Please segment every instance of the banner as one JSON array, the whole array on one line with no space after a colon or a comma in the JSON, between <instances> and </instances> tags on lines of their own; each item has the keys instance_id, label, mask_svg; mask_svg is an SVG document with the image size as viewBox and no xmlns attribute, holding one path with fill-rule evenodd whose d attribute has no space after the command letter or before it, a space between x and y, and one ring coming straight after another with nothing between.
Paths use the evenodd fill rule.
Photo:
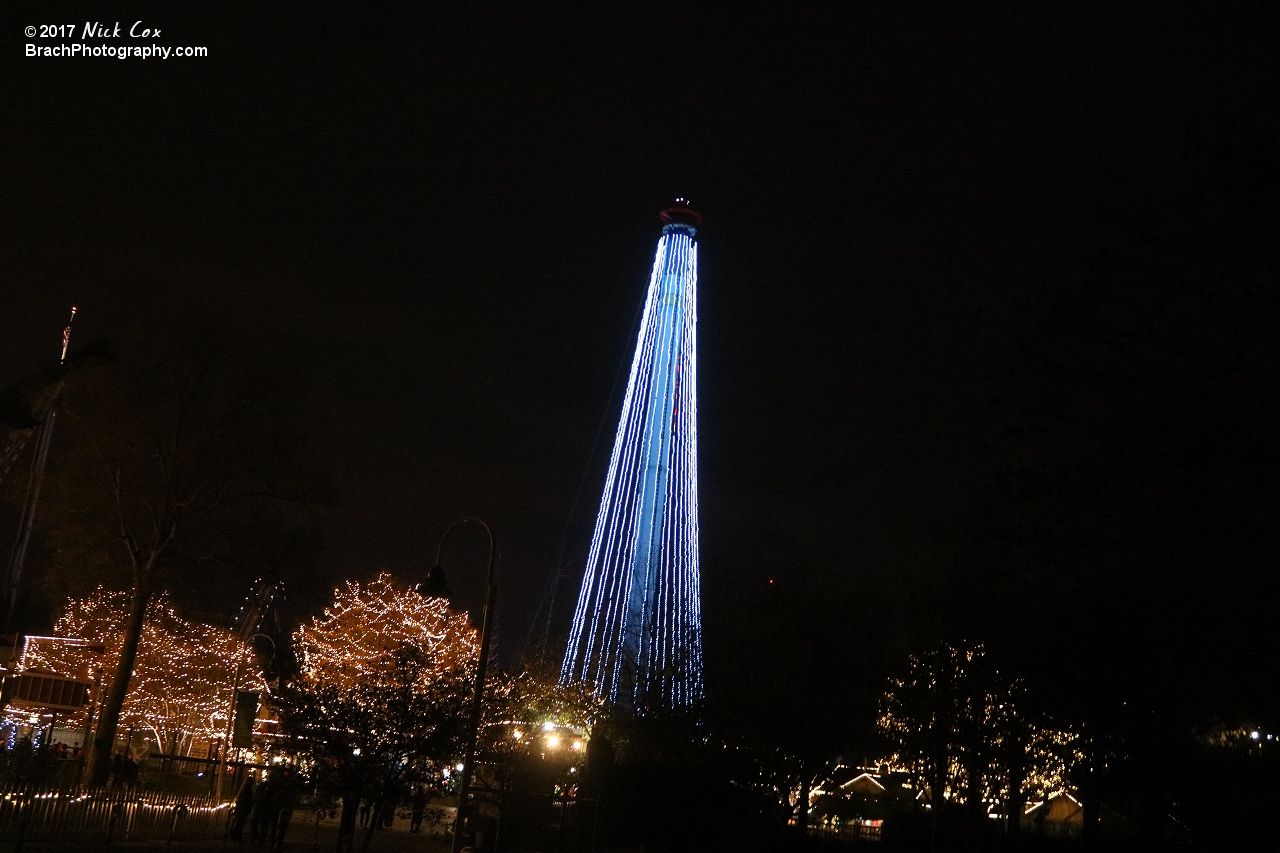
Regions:
<instances>
[{"instance_id":1,"label":"banner","mask_svg":"<svg viewBox=\"0 0 1280 853\"><path fill-rule=\"evenodd\" d=\"M232 744L236 748L248 748L252 746L252 734L259 705L259 696L257 692L242 691L237 693L235 708L235 715Z\"/></svg>"}]
</instances>

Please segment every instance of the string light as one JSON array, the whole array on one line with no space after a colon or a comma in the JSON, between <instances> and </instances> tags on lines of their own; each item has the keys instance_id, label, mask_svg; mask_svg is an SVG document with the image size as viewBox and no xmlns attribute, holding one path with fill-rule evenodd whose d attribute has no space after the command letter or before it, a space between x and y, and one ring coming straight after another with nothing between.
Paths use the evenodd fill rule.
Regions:
<instances>
[{"instance_id":1,"label":"string light","mask_svg":"<svg viewBox=\"0 0 1280 853\"><path fill-rule=\"evenodd\" d=\"M899 749L877 763L908 775L922 792L930 789L937 769L941 769L942 799L964 802L976 792L990 812L1001 810L1017 795L1032 800L1075 791L1069 778L1072 767L1085 758L1078 733L1054 727L1048 720L1029 717L1021 708L1024 686L1020 680L1004 678L984 661L983 647L961 650L945 646L933 653L912 657L908 676L892 680L882 700L878 728ZM934 768L933 740L943 738L947 751L945 768ZM985 759L977 769L982 777L971 781L974 759L972 751L977 745ZM1005 764L1019 765L1024 775L1017 791L1013 791L1014 779Z\"/></svg>"},{"instance_id":2,"label":"string light","mask_svg":"<svg viewBox=\"0 0 1280 853\"><path fill-rule=\"evenodd\" d=\"M324 684L350 689L367 679L375 679L392 661L394 651L410 645L425 654L427 665L421 676L428 681L446 673L473 672L479 653L478 633L471 626L467 614L451 612L445 599L424 596L413 590L397 587L389 573L383 573L365 585L352 580L335 590L334 601L323 613L298 629L293 637L300 656L305 679L313 684Z\"/></svg>"},{"instance_id":3,"label":"string light","mask_svg":"<svg viewBox=\"0 0 1280 853\"><path fill-rule=\"evenodd\" d=\"M225 736L232 687L262 693L267 687L249 646L228 630L181 618L163 593L155 596L149 605L126 698L118 721L121 728L147 730L162 748L174 740L180 754L190 754ZM24 671L39 671L88 680L91 671L100 667L105 679L102 687L104 694L111 689L123 647L125 625L132 593L99 588L84 598L67 600L53 626L57 637L30 637L21 662ZM84 725L84 709L63 719L66 726ZM240 683L232 685L240 671Z\"/></svg>"}]
</instances>

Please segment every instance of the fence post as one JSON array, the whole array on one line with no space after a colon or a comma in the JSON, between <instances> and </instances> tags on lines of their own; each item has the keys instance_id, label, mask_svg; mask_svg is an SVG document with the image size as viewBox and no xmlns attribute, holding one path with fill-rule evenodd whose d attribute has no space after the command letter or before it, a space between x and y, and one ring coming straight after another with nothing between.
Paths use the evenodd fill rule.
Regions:
<instances>
[{"instance_id":1,"label":"fence post","mask_svg":"<svg viewBox=\"0 0 1280 853\"><path fill-rule=\"evenodd\" d=\"M111 808L104 845L104 851L108 848L112 841L114 836L114 831L124 807L123 802L115 802Z\"/></svg>"},{"instance_id":2,"label":"fence post","mask_svg":"<svg viewBox=\"0 0 1280 853\"><path fill-rule=\"evenodd\" d=\"M124 841L129 841L136 821L142 800L138 799L128 804L127 819L124 834Z\"/></svg>"},{"instance_id":3,"label":"fence post","mask_svg":"<svg viewBox=\"0 0 1280 853\"><path fill-rule=\"evenodd\" d=\"M26 832L30 817L31 794L20 795L23 799L19 801L19 806L22 810L18 828L18 836L16 844L15 853L21 853Z\"/></svg>"},{"instance_id":4,"label":"fence post","mask_svg":"<svg viewBox=\"0 0 1280 853\"><path fill-rule=\"evenodd\" d=\"M171 847L173 841L175 837L178 823L180 816L187 811L187 807L184 803L173 806L173 818L170 830L166 843L166 847Z\"/></svg>"}]
</instances>

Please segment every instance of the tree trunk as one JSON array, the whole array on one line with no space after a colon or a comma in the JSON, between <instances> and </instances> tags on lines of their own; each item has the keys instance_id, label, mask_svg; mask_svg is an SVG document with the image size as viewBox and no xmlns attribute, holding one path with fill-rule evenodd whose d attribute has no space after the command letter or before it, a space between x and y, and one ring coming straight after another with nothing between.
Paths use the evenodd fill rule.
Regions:
<instances>
[{"instance_id":1,"label":"tree trunk","mask_svg":"<svg viewBox=\"0 0 1280 853\"><path fill-rule=\"evenodd\" d=\"M338 834L337 853L348 853L352 849L357 815L361 799L358 795L345 795L342 800L342 807Z\"/></svg>"},{"instance_id":2,"label":"tree trunk","mask_svg":"<svg viewBox=\"0 0 1280 853\"><path fill-rule=\"evenodd\" d=\"M937 843L939 815L945 800L945 788L948 756L943 752L940 759L936 754L932 760L929 770L929 852L934 853L937 849Z\"/></svg>"},{"instance_id":3,"label":"tree trunk","mask_svg":"<svg viewBox=\"0 0 1280 853\"><path fill-rule=\"evenodd\" d=\"M811 788L811 780L806 772L801 778L798 805L799 811L796 819L799 832L802 839L807 839L808 835L809 809L809 804Z\"/></svg>"},{"instance_id":4,"label":"tree trunk","mask_svg":"<svg viewBox=\"0 0 1280 853\"><path fill-rule=\"evenodd\" d=\"M967 761L965 769L967 777L965 798L966 809L971 819L977 820L985 817L986 812L982 797L983 789L982 784L985 764L980 754L971 749L966 755Z\"/></svg>"},{"instance_id":5,"label":"tree trunk","mask_svg":"<svg viewBox=\"0 0 1280 853\"><path fill-rule=\"evenodd\" d=\"M940 809L945 798L946 775L949 763L949 755L944 751L935 751L930 760L929 775L929 781L931 805L932 810Z\"/></svg>"},{"instance_id":6,"label":"tree trunk","mask_svg":"<svg viewBox=\"0 0 1280 853\"><path fill-rule=\"evenodd\" d=\"M362 843L361 853L367 853L374 832L383 815L382 808L383 804L381 795L375 798L372 804L371 815L371 819L366 829Z\"/></svg>"},{"instance_id":7,"label":"tree trunk","mask_svg":"<svg viewBox=\"0 0 1280 853\"><path fill-rule=\"evenodd\" d=\"M124 642L118 667L109 692L102 704L94 744L91 784L99 786L106 783L110 772L117 726L124 701L127 695L151 593L140 588L135 588L125 628Z\"/></svg>"},{"instance_id":8,"label":"tree trunk","mask_svg":"<svg viewBox=\"0 0 1280 853\"><path fill-rule=\"evenodd\" d=\"M1026 774L1020 757L1010 772L1010 795L1007 807L1007 817L1006 830L1009 835L1017 836L1021 829L1021 819L1026 803L1026 795L1023 789L1025 784Z\"/></svg>"},{"instance_id":9,"label":"tree trunk","mask_svg":"<svg viewBox=\"0 0 1280 853\"><path fill-rule=\"evenodd\" d=\"M1085 752L1085 771L1078 787L1082 806L1082 819L1081 836L1083 846L1087 849L1093 849L1098 840L1098 834L1100 813L1099 780L1097 768L1100 761L1100 750L1094 740L1091 738L1086 741Z\"/></svg>"},{"instance_id":10,"label":"tree trunk","mask_svg":"<svg viewBox=\"0 0 1280 853\"><path fill-rule=\"evenodd\" d=\"M1100 810L1100 802L1095 788L1092 785L1081 790L1082 800L1082 825L1081 834L1083 845L1088 849L1093 849L1098 839L1098 834Z\"/></svg>"}]
</instances>

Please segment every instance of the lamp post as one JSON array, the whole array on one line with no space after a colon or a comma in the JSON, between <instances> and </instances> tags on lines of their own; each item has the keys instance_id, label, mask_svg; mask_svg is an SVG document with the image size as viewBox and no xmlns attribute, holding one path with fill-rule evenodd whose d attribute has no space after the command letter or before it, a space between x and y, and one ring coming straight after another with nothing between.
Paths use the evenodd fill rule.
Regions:
<instances>
[{"instance_id":1,"label":"lamp post","mask_svg":"<svg viewBox=\"0 0 1280 853\"><path fill-rule=\"evenodd\" d=\"M272 644L272 659L274 658L276 646L274 641L267 634L257 633L248 638L248 643L241 648L236 670L233 681L225 731L216 780L216 802L221 803L225 778L227 773L232 740L233 727L241 681L243 677L246 661L245 659L253 641L259 638L265 639Z\"/></svg>"},{"instance_id":2,"label":"lamp post","mask_svg":"<svg viewBox=\"0 0 1280 853\"><path fill-rule=\"evenodd\" d=\"M488 537L489 546L488 567L488 590L482 621L480 657L478 662L466 736L463 767L458 788L458 799L451 853L460 853L464 811L468 805L478 733L481 722L483 697L489 654L493 614L496 606L498 589L495 571L495 540L492 531L484 521L475 517L464 517L456 521L446 530L439 543L435 564L419 591L426 596L449 598L450 594L440 562L443 545L451 532L462 523L472 521L483 527Z\"/></svg>"}]
</instances>

